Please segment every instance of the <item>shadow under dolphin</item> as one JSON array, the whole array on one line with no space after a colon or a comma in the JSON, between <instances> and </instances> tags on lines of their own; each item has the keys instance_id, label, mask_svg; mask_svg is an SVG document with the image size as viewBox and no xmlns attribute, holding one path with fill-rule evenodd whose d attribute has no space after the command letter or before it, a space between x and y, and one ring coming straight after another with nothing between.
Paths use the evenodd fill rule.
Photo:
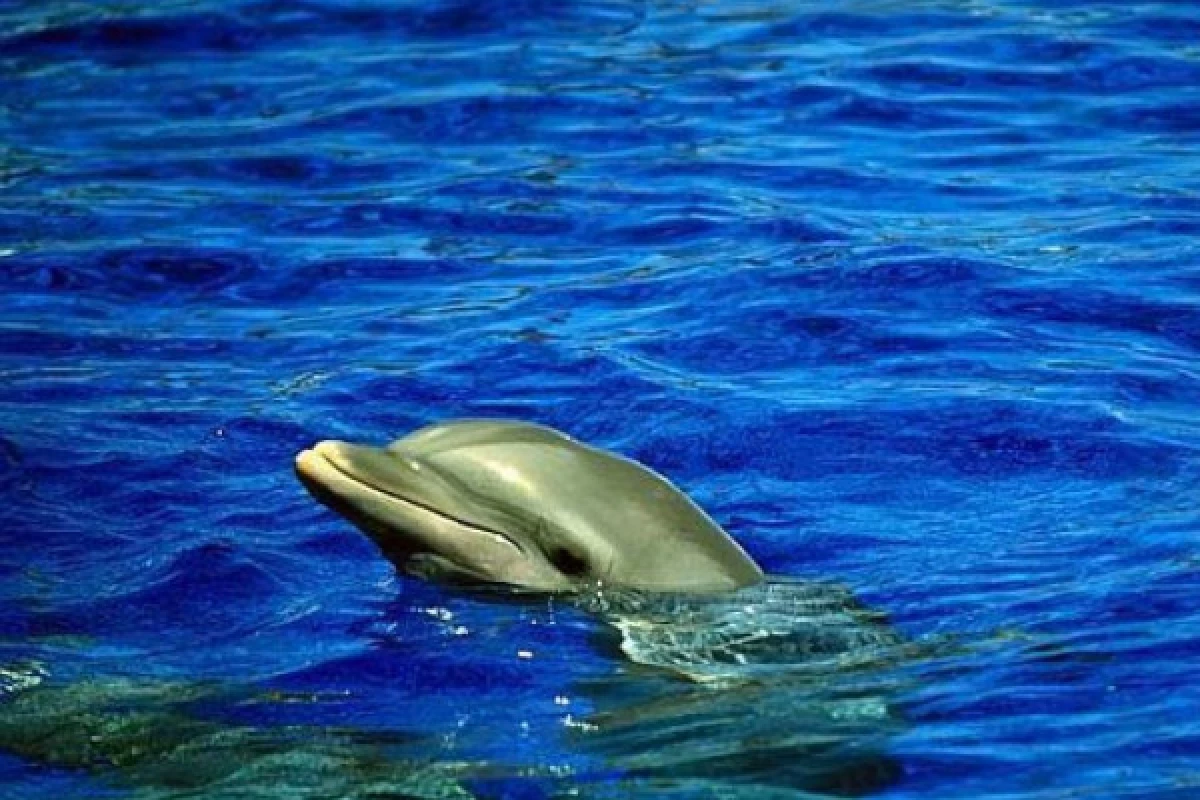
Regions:
<instances>
[{"instance_id":1,"label":"shadow under dolphin","mask_svg":"<svg viewBox=\"0 0 1200 800\"><path fill-rule=\"evenodd\" d=\"M61 686L45 680L44 670L37 670L26 684L0 700L0 749L33 763L84 772L103 786L122 789L138 800L244 800L274 798L317 800L333 797L349 800L388 797L428 800L465 800L474 796L459 783L476 765L433 762L413 755L428 747L421 737L398 733L312 725L262 726L229 723L200 710L206 706L268 701L261 690L209 682L138 680L114 676L96 677Z\"/></svg>"}]
</instances>

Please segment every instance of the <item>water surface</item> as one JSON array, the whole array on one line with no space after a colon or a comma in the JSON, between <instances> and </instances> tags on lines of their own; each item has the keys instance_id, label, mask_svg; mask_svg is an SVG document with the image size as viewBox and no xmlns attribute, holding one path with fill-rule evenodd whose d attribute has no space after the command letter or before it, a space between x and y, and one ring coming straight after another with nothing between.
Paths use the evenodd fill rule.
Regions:
<instances>
[{"instance_id":1,"label":"water surface","mask_svg":"<svg viewBox=\"0 0 1200 800\"><path fill-rule=\"evenodd\" d=\"M1192 797L1200 788L1200 511L1200 378L1200 12L1191 3L926 1L922 2L186 2L151 3L0 3L0 683L9 714L31 707L50 732L9 737L0 765L5 797L210 796L273 788L289 797L806 796L868 793L889 798ZM530 418L644 461L686 488L774 575L847 587L911 647L864 665L827 664L816 681L789 669L713 686L631 657L606 616L557 602L506 602L399 577L364 538L306 497L290 473L293 453L323 437L382 442L428 422L462 415ZM70 730L94 731L102 745L85 755ZM158 769L175 757L193 770Z\"/></svg>"}]
</instances>

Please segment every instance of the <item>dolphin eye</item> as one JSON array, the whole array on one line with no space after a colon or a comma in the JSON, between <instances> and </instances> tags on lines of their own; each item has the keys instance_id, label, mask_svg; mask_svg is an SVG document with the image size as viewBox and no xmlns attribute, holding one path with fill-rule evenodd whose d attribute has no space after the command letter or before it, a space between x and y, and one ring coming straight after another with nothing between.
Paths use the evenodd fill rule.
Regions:
<instances>
[{"instance_id":1,"label":"dolphin eye","mask_svg":"<svg viewBox=\"0 0 1200 800\"><path fill-rule=\"evenodd\" d=\"M587 561L566 548L559 547L552 550L548 553L548 559L554 567L564 574L570 576L582 576L587 570Z\"/></svg>"}]
</instances>

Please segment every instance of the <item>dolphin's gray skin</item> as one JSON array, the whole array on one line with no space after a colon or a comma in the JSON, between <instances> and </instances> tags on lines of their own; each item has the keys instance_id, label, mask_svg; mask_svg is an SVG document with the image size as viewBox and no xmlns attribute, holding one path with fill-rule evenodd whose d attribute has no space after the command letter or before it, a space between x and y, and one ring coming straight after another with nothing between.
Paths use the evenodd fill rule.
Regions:
<instances>
[{"instance_id":1,"label":"dolphin's gray skin","mask_svg":"<svg viewBox=\"0 0 1200 800\"><path fill-rule=\"evenodd\" d=\"M717 524L663 477L633 461L581 443L545 426L510 421L462 420L428 426L381 449L328 440L298 454L295 468L303 484L317 499L361 527L398 566L427 576L501 583L538 590L572 590L599 583L655 591L706 592L730 590L756 584L764 578L760 568Z\"/></svg>"}]
</instances>

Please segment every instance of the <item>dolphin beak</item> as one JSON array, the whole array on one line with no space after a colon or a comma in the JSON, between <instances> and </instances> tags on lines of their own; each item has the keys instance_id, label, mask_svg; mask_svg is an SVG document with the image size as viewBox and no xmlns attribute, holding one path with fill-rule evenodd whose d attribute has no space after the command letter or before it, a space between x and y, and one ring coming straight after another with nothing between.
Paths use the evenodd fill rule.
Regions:
<instances>
[{"instance_id":1,"label":"dolphin beak","mask_svg":"<svg viewBox=\"0 0 1200 800\"><path fill-rule=\"evenodd\" d=\"M384 450L336 441L324 441L296 455L295 468L300 481L317 500L348 519L367 534L390 559L405 567L419 555L429 564L431 556L466 574L474 574L485 580L513 581L529 570L529 561L520 545L512 537L460 517L452 494L421 463Z\"/></svg>"},{"instance_id":2,"label":"dolphin beak","mask_svg":"<svg viewBox=\"0 0 1200 800\"><path fill-rule=\"evenodd\" d=\"M328 443L323 441L311 449L306 449L297 454L295 458L295 470L302 480L315 480L326 466L326 460L319 452L320 448Z\"/></svg>"},{"instance_id":3,"label":"dolphin beak","mask_svg":"<svg viewBox=\"0 0 1200 800\"><path fill-rule=\"evenodd\" d=\"M348 501L366 496L383 495L402 502L418 505L445 516L453 516L447 511L456 505L435 475L414 459L398 456L383 449L327 439L299 453L294 461L297 475L310 491L315 485L322 492L333 491ZM339 505L335 510L346 512Z\"/></svg>"},{"instance_id":4,"label":"dolphin beak","mask_svg":"<svg viewBox=\"0 0 1200 800\"><path fill-rule=\"evenodd\" d=\"M347 493L351 488L348 474L336 467L341 443L333 441L322 441L312 448L301 451L295 458L295 469L297 476L308 491L323 504L340 513L344 513Z\"/></svg>"}]
</instances>

